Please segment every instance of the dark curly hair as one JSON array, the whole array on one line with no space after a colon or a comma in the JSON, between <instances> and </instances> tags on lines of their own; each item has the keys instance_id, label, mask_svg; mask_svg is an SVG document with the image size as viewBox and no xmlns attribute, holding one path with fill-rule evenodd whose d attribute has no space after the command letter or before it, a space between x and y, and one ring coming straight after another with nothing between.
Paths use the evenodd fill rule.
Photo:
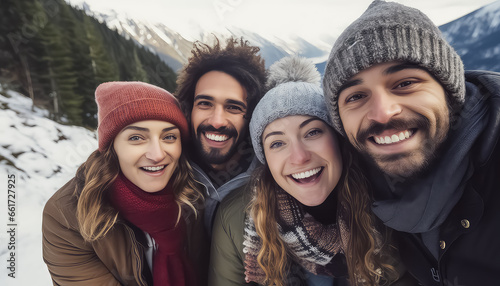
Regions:
<instances>
[{"instance_id":1,"label":"dark curly hair","mask_svg":"<svg viewBox=\"0 0 500 286\"><path fill-rule=\"evenodd\" d=\"M263 95L266 76L264 60L258 53L260 51L259 47L249 45L249 42L242 38L236 39L232 37L228 39L225 47L221 47L219 40L216 36L215 43L213 47L198 41L194 43L192 54L187 65L183 69L179 75L177 81L177 89L174 95L179 99L183 111L190 125L191 123L191 112L194 101L194 94L196 85L201 76L211 71L220 71L230 75L236 79L246 90L247 98L247 110L246 117L250 116L255 106Z\"/></svg>"}]
</instances>

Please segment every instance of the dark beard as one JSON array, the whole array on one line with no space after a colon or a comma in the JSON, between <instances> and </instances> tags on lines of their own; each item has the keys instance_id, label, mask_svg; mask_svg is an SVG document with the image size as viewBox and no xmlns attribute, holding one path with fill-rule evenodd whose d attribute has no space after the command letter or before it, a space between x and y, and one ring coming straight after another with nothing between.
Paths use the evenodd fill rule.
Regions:
<instances>
[{"instance_id":1,"label":"dark beard","mask_svg":"<svg viewBox=\"0 0 500 286\"><path fill-rule=\"evenodd\" d=\"M369 153L364 150L360 151L361 154L364 160L371 168L378 169L381 173L385 174L389 177L400 182L412 182L419 179L422 176L426 174L432 164L436 159L436 154L439 152L428 152L431 150L427 149L428 150L424 150L424 154L425 160L420 166L405 174L390 174L379 165L379 162L382 162L386 164L394 163L395 165L400 160L402 160L406 157L411 157L412 153L402 153L389 155L377 156L375 159L372 154Z\"/></svg>"},{"instance_id":2,"label":"dark beard","mask_svg":"<svg viewBox=\"0 0 500 286\"><path fill-rule=\"evenodd\" d=\"M390 177L408 181L414 180L426 172L435 160L440 148L443 144L442 143L445 139L447 132L443 134L437 134L436 138L430 138L430 122L424 115L410 120L394 119L385 124L374 122L364 130L360 130L353 145L363 156L368 163ZM407 129L415 129L424 135L427 140L423 142L421 148L412 152L408 152L395 154L383 155L371 154L366 147L366 144L361 144L361 142L367 142L372 135L379 134L384 131L390 129L400 130ZM397 172L391 172L390 168L384 167L390 164L398 164L398 162L404 162L406 159L406 164L405 168L398 169ZM420 154L423 159L421 162L412 162L411 158ZM440 127L439 122L437 128Z\"/></svg>"},{"instance_id":3,"label":"dark beard","mask_svg":"<svg viewBox=\"0 0 500 286\"><path fill-rule=\"evenodd\" d=\"M229 127L223 127L217 129L210 125L199 125L196 132L195 137L194 144L196 152L200 158L197 160L204 163L202 164L215 165L222 164L230 160L235 153L239 144L242 137L238 137L238 133L235 128ZM229 137L228 141L232 138L239 138L224 155L220 150L212 148L207 152L204 148L201 142L201 136L206 132L216 132L219 134L225 135Z\"/></svg>"}]
</instances>

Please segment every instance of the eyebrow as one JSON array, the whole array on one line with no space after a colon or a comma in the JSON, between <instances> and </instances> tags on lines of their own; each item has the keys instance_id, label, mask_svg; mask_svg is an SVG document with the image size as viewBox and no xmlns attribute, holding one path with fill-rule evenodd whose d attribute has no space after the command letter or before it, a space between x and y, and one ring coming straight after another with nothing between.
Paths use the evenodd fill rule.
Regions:
<instances>
[{"instance_id":1,"label":"eyebrow","mask_svg":"<svg viewBox=\"0 0 500 286\"><path fill-rule=\"evenodd\" d=\"M202 95L197 95L194 97L194 101L202 99L209 100L213 101L215 99L211 96L206 95L200 94Z\"/></svg>"},{"instance_id":2,"label":"eyebrow","mask_svg":"<svg viewBox=\"0 0 500 286\"><path fill-rule=\"evenodd\" d=\"M305 126L311 122L311 121L320 120L322 120L316 117L312 117L304 121L299 125L299 129L303 128ZM280 131L273 131L275 132L271 132L266 135L263 141L265 141L269 136L278 135L284 135L284 132Z\"/></svg>"},{"instance_id":3,"label":"eyebrow","mask_svg":"<svg viewBox=\"0 0 500 286\"><path fill-rule=\"evenodd\" d=\"M322 120L316 117L311 117L313 118L310 118L306 120L299 125L299 129L302 128L308 124L312 121L318 120Z\"/></svg>"},{"instance_id":4,"label":"eyebrow","mask_svg":"<svg viewBox=\"0 0 500 286\"><path fill-rule=\"evenodd\" d=\"M246 104L240 101L231 99L227 99L225 102L229 104L232 104L240 106L244 108L245 109L247 108Z\"/></svg>"},{"instance_id":5,"label":"eyebrow","mask_svg":"<svg viewBox=\"0 0 500 286\"><path fill-rule=\"evenodd\" d=\"M388 75L396 73L402 70L409 69L416 69L424 71L428 73L429 73L427 69L419 65L410 63L401 63L403 64L399 64L391 66L384 70L383 74L386 75Z\"/></svg>"},{"instance_id":6,"label":"eyebrow","mask_svg":"<svg viewBox=\"0 0 500 286\"><path fill-rule=\"evenodd\" d=\"M271 132L266 135L263 141L264 141L269 137L275 135L284 135L284 132L278 131L274 131L276 132Z\"/></svg>"},{"instance_id":7,"label":"eyebrow","mask_svg":"<svg viewBox=\"0 0 500 286\"><path fill-rule=\"evenodd\" d=\"M340 87L337 93L339 95L344 90L353 86L359 85L363 83L364 82L360 79L352 79L354 80L349 80Z\"/></svg>"},{"instance_id":8,"label":"eyebrow","mask_svg":"<svg viewBox=\"0 0 500 286\"><path fill-rule=\"evenodd\" d=\"M145 132L149 132L150 130L147 128L136 126L131 125L126 127L122 130L122 132L126 130L133 130ZM174 129L178 129L178 127L176 126L172 126L163 129L162 132L166 132Z\"/></svg>"}]
</instances>

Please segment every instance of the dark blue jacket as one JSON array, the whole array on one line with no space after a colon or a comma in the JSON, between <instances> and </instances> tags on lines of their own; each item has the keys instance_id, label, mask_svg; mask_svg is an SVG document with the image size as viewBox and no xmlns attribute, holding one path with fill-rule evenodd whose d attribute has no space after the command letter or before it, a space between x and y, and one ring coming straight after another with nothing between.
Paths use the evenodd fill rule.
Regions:
<instances>
[{"instance_id":1,"label":"dark blue jacket","mask_svg":"<svg viewBox=\"0 0 500 286\"><path fill-rule=\"evenodd\" d=\"M422 285L471 286L500 285L500 141L500 74L496 73L480 71L466 72L466 81L479 87L489 109L489 117L487 127L474 144L471 151L473 155L473 175L467 183L464 193L445 221L439 228L439 241L440 247L437 261L423 243L419 234L399 232L395 234L402 259L408 270Z\"/></svg>"}]
</instances>

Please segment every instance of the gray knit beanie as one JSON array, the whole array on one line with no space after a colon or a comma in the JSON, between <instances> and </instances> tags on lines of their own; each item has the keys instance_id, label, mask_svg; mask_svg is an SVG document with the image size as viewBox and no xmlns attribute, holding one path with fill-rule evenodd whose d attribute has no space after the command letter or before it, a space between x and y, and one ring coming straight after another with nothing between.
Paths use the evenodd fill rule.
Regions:
<instances>
[{"instance_id":1,"label":"gray knit beanie","mask_svg":"<svg viewBox=\"0 0 500 286\"><path fill-rule=\"evenodd\" d=\"M396 3L376 0L369 6L367 10L342 33L336 41L331 51L325 70L323 82L325 97L334 128L342 134L345 135L339 115L338 106L339 88L350 78L363 70L380 63L395 61L400 61L418 64L426 69L440 81L455 106L459 107L463 104L465 93L465 81L463 64L459 56L455 51L446 41L437 26L434 25L428 17L418 10Z\"/></svg>"},{"instance_id":2,"label":"gray knit beanie","mask_svg":"<svg viewBox=\"0 0 500 286\"><path fill-rule=\"evenodd\" d=\"M292 57L285 57L272 65L269 69L267 88L270 89L259 102L255 108L249 125L250 133L254 150L257 157L261 163L265 164L265 158L262 146L262 135L267 125L277 119L293 115L307 115L317 117L326 123L331 126L331 124L320 84L320 75L313 63L304 58Z\"/></svg>"}]
</instances>

